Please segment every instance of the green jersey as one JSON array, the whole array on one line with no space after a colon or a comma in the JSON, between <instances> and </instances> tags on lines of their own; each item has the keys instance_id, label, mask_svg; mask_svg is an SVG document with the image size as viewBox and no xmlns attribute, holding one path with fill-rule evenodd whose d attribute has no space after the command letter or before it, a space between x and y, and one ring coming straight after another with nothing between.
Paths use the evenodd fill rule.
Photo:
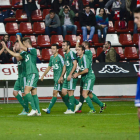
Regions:
<instances>
[{"instance_id":1,"label":"green jersey","mask_svg":"<svg viewBox=\"0 0 140 140\"><path fill-rule=\"evenodd\" d=\"M93 56L91 50L85 50L85 55L87 55L87 59L88 58L90 63L92 64L92 58Z\"/></svg>"},{"instance_id":2,"label":"green jersey","mask_svg":"<svg viewBox=\"0 0 140 140\"><path fill-rule=\"evenodd\" d=\"M88 69L88 73L81 75L81 78L84 79L88 78L92 78L94 75L92 68L92 66L87 56L87 54L86 56L84 53L82 58L78 57L78 64L81 72L85 70L87 67Z\"/></svg>"},{"instance_id":3,"label":"green jersey","mask_svg":"<svg viewBox=\"0 0 140 140\"><path fill-rule=\"evenodd\" d=\"M70 50L67 55L67 53L65 53L64 58L65 63L66 67L66 77L69 75L73 67L73 61L76 60L77 60L76 55L73 51ZM76 72L76 71L75 70L75 72Z\"/></svg>"},{"instance_id":4,"label":"green jersey","mask_svg":"<svg viewBox=\"0 0 140 140\"><path fill-rule=\"evenodd\" d=\"M26 61L22 60L17 62L18 66L18 78L26 77L26 73L25 69L26 67L25 62Z\"/></svg>"},{"instance_id":5,"label":"green jersey","mask_svg":"<svg viewBox=\"0 0 140 140\"><path fill-rule=\"evenodd\" d=\"M54 80L56 83L59 79L62 73L64 64L64 59L59 53L55 58L54 55L52 55L49 62L49 66L52 67L53 67L54 76Z\"/></svg>"},{"instance_id":6,"label":"green jersey","mask_svg":"<svg viewBox=\"0 0 140 140\"><path fill-rule=\"evenodd\" d=\"M38 70L36 66L37 54L37 52L35 48L29 48L28 50L30 51L26 52L24 51L19 54L21 55L24 60L25 58L26 68L26 75L28 75L34 73L38 74Z\"/></svg>"}]
</instances>

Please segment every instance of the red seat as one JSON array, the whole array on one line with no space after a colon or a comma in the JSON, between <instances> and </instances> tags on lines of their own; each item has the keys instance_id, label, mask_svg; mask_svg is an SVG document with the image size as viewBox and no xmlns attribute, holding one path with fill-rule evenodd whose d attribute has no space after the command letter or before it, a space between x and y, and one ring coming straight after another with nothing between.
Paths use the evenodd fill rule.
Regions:
<instances>
[{"instance_id":1,"label":"red seat","mask_svg":"<svg viewBox=\"0 0 140 140\"><path fill-rule=\"evenodd\" d=\"M103 50L103 48L102 47L98 47L97 50L97 58L99 55Z\"/></svg>"},{"instance_id":2,"label":"red seat","mask_svg":"<svg viewBox=\"0 0 140 140\"><path fill-rule=\"evenodd\" d=\"M85 5L89 5L89 1L87 0L82 0L83 2L84 7Z\"/></svg>"},{"instance_id":3,"label":"red seat","mask_svg":"<svg viewBox=\"0 0 140 140\"><path fill-rule=\"evenodd\" d=\"M124 55L122 47L114 47L114 48L118 54L119 54L121 59L124 59L125 58Z\"/></svg>"},{"instance_id":4,"label":"red seat","mask_svg":"<svg viewBox=\"0 0 140 140\"><path fill-rule=\"evenodd\" d=\"M133 34L133 44L138 45L139 38L140 34Z\"/></svg>"},{"instance_id":5,"label":"red seat","mask_svg":"<svg viewBox=\"0 0 140 140\"><path fill-rule=\"evenodd\" d=\"M33 21L42 21L43 20L41 10L39 9L34 11L33 11L31 16Z\"/></svg>"},{"instance_id":6,"label":"red seat","mask_svg":"<svg viewBox=\"0 0 140 140\"><path fill-rule=\"evenodd\" d=\"M129 21L128 24L128 28L130 32L133 32L134 28L134 21Z\"/></svg>"},{"instance_id":7,"label":"red seat","mask_svg":"<svg viewBox=\"0 0 140 140\"><path fill-rule=\"evenodd\" d=\"M45 23L43 22L34 22L33 27L33 32L37 34L44 34L45 32Z\"/></svg>"},{"instance_id":8,"label":"red seat","mask_svg":"<svg viewBox=\"0 0 140 140\"><path fill-rule=\"evenodd\" d=\"M18 25L17 23L13 23L9 22L10 23L6 23L6 32L9 34L17 34L15 33L19 32Z\"/></svg>"},{"instance_id":9,"label":"red seat","mask_svg":"<svg viewBox=\"0 0 140 140\"><path fill-rule=\"evenodd\" d=\"M50 47L51 45L50 44L50 40L48 35L39 35L38 38L37 42L38 46L43 47Z\"/></svg>"},{"instance_id":10,"label":"red seat","mask_svg":"<svg viewBox=\"0 0 140 140\"><path fill-rule=\"evenodd\" d=\"M30 22L21 22L20 25L20 32L23 34L33 34L32 26Z\"/></svg>"},{"instance_id":11,"label":"red seat","mask_svg":"<svg viewBox=\"0 0 140 140\"><path fill-rule=\"evenodd\" d=\"M125 47L125 52L124 52L126 60L127 59L138 59L138 56L136 47Z\"/></svg>"},{"instance_id":12,"label":"red seat","mask_svg":"<svg viewBox=\"0 0 140 140\"><path fill-rule=\"evenodd\" d=\"M12 6L10 0L2 0L4 1L0 1L0 8L12 8ZM1 3L4 3L4 5L2 4L1 6Z\"/></svg>"},{"instance_id":13,"label":"red seat","mask_svg":"<svg viewBox=\"0 0 140 140\"><path fill-rule=\"evenodd\" d=\"M5 22L10 21L12 22L13 20L13 22L17 20L16 19L15 17L8 17L10 18L5 18L4 21L7 21ZM3 12L7 11L8 10L3 10Z\"/></svg>"},{"instance_id":14,"label":"red seat","mask_svg":"<svg viewBox=\"0 0 140 140\"><path fill-rule=\"evenodd\" d=\"M58 53L62 56L64 57L64 53L62 48L59 48L59 49Z\"/></svg>"},{"instance_id":15,"label":"red seat","mask_svg":"<svg viewBox=\"0 0 140 140\"><path fill-rule=\"evenodd\" d=\"M41 61L42 59L42 55L41 57L40 50L39 49L35 49L37 50L37 56Z\"/></svg>"},{"instance_id":16,"label":"red seat","mask_svg":"<svg viewBox=\"0 0 140 140\"><path fill-rule=\"evenodd\" d=\"M119 41L122 45L132 45L132 43L133 45L132 38L131 34L120 34Z\"/></svg>"},{"instance_id":17,"label":"red seat","mask_svg":"<svg viewBox=\"0 0 140 140\"><path fill-rule=\"evenodd\" d=\"M3 36L0 36L0 40L4 39L3 38Z\"/></svg>"},{"instance_id":18,"label":"red seat","mask_svg":"<svg viewBox=\"0 0 140 140\"><path fill-rule=\"evenodd\" d=\"M95 46L101 46L105 44L103 43L99 43L98 38L98 34L94 34L92 41L93 41Z\"/></svg>"},{"instance_id":19,"label":"red seat","mask_svg":"<svg viewBox=\"0 0 140 140\"><path fill-rule=\"evenodd\" d=\"M110 33L114 33L115 31L115 29L112 21L109 21L108 28L108 32Z\"/></svg>"},{"instance_id":20,"label":"red seat","mask_svg":"<svg viewBox=\"0 0 140 140\"><path fill-rule=\"evenodd\" d=\"M19 2L22 3L22 0L12 0L12 7L17 8L22 8L22 5L14 5Z\"/></svg>"},{"instance_id":21,"label":"red seat","mask_svg":"<svg viewBox=\"0 0 140 140\"><path fill-rule=\"evenodd\" d=\"M42 60L47 61L49 61L51 56L50 51L50 49L42 49Z\"/></svg>"},{"instance_id":22,"label":"red seat","mask_svg":"<svg viewBox=\"0 0 140 140\"><path fill-rule=\"evenodd\" d=\"M82 33L82 31L80 23L77 21L74 23L77 27L77 33Z\"/></svg>"},{"instance_id":23,"label":"red seat","mask_svg":"<svg viewBox=\"0 0 140 140\"><path fill-rule=\"evenodd\" d=\"M23 37L29 37L30 38L32 42L32 46L35 47L37 47L36 37L33 35L26 35Z\"/></svg>"},{"instance_id":24,"label":"red seat","mask_svg":"<svg viewBox=\"0 0 140 140\"><path fill-rule=\"evenodd\" d=\"M52 35L51 40L51 46L52 44L56 44L56 43L61 47L62 47L63 39L62 35Z\"/></svg>"},{"instance_id":25,"label":"red seat","mask_svg":"<svg viewBox=\"0 0 140 140\"><path fill-rule=\"evenodd\" d=\"M93 55L93 58L96 58L96 53L95 48L90 48L91 51Z\"/></svg>"},{"instance_id":26,"label":"red seat","mask_svg":"<svg viewBox=\"0 0 140 140\"><path fill-rule=\"evenodd\" d=\"M119 22L121 21L115 21L115 31L120 32L120 33L123 32L128 32L130 30L128 28L124 29L120 29L119 26Z\"/></svg>"},{"instance_id":27,"label":"red seat","mask_svg":"<svg viewBox=\"0 0 140 140\"><path fill-rule=\"evenodd\" d=\"M65 40L70 41L72 47L75 47L76 45L76 35L66 35L65 38Z\"/></svg>"},{"instance_id":28,"label":"red seat","mask_svg":"<svg viewBox=\"0 0 140 140\"><path fill-rule=\"evenodd\" d=\"M16 36L10 36L10 42L11 40L14 44L16 41Z\"/></svg>"},{"instance_id":29,"label":"red seat","mask_svg":"<svg viewBox=\"0 0 140 140\"><path fill-rule=\"evenodd\" d=\"M25 11L23 13L23 10L16 10L16 19L19 21L27 21L27 15Z\"/></svg>"},{"instance_id":30,"label":"red seat","mask_svg":"<svg viewBox=\"0 0 140 140\"><path fill-rule=\"evenodd\" d=\"M46 15L48 15L51 9L44 9L43 12L43 19L45 19Z\"/></svg>"}]
</instances>

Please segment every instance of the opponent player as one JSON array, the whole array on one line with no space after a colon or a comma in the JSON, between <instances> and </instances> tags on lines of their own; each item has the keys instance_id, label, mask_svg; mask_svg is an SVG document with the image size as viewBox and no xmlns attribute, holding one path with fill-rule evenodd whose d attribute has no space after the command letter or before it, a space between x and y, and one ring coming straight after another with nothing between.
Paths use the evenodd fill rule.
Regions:
<instances>
[{"instance_id":1,"label":"opponent player","mask_svg":"<svg viewBox=\"0 0 140 140\"><path fill-rule=\"evenodd\" d=\"M37 54L36 49L34 48L32 48L32 44L30 38L24 38L22 39L23 43L23 45L20 39L20 37L21 36L17 35L17 38L19 42L20 46L20 48L24 50L25 51L23 51L19 54L20 53L15 53L9 50L6 46L4 42L2 43L4 44L2 44L7 51L13 56L16 57L20 57L20 59L24 59L25 61L26 67L25 71L26 69L26 85L24 90L25 96L25 100L29 102L27 103L30 103L32 108L31 112L26 116L35 116L33 115L41 116L41 114L39 106L39 100L37 94L37 84L39 77L38 71L36 66ZM31 90L31 95L30 93Z\"/></svg>"},{"instance_id":2,"label":"opponent player","mask_svg":"<svg viewBox=\"0 0 140 140\"><path fill-rule=\"evenodd\" d=\"M95 81L95 76L92 70L91 63L90 64L88 57L87 59L87 55L84 54L85 50L84 46L80 46L80 44L78 48L77 46L77 55L79 56L78 59L78 65L80 68L79 72L74 74L73 77L76 78L80 75L81 75L81 80L80 84L82 96L83 96L91 110L90 109L89 113L94 113L96 112L94 108L91 100L89 96L88 95L89 91L92 91L93 90L93 86Z\"/></svg>"},{"instance_id":3,"label":"opponent player","mask_svg":"<svg viewBox=\"0 0 140 140\"><path fill-rule=\"evenodd\" d=\"M29 110L28 107L28 102L25 101L27 100L22 100L25 98L24 90L26 83L26 71L24 71L25 67L26 67L25 65L25 61L19 59L21 58L17 57L16 56L18 67L18 78L15 83L14 87L13 94L17 99L22 106L23 107L23 111L18 115L27 115ZM19 46L19 42L17 41L16 41L13 48L14 51L17 52L21 53L22 51ZM18 92L20 91L18 90L21 90L22 96L21 98L21 96ZM22 98L23 96L23 99Z\"/></svg>"},{"instance_id":4,"label":"opponent player","mask_svg":"<svg viewBox=\"0 0 140 140\"><path fill-rule=\"evenodd\" d=\"M77 111L78 111L81 105L83 104L79 102L79 101L75 99L74 94L74 90L75 90L78 79L79 78L73 78L73 74L76 72L77 62L76 54L72 51L71 52L70 47L71 45L69 41L63 41L62 46L63 51L65 52L64 59L65 63L64 65L62 74L60 78L59 83L63 81L63 78L66 71L66 79L64 81L62 89L62 94L68 102L69 99L69 106L66 112L63 113L65 114L73 114ZM76 106L74 111L74 106L76 102ZM67 94L68 92L68 96Z\"/></svg>"},{"instance_id":5,"label":"opponent player","mask_svg":"<svg viewBox=\"0 0 140 140\"><path fill-rule=\"evenodd\" d=\"M53 98L52 98L48 108L44 109L41 109L48 114L50 114L51 110L51 109L55 103L57 99L57 97L58 91L60 95L67 106L68 108L69 103L66 99L67 102L65 102L65 96L63 97L61 92L62 88L62 83L58 83L58 79L59 80L62 73L62 72L64 65L64 59L59 53L58 55L59 46L56 44L52 44L51 49L53 55L51 57L49 63L49 65L45 71L41 78L41 81L43 81L44 76L48 73L52 66L54 74L54 80L55 84L54 82Z\"/></svg>"},{"instance_id":6,"label":"opponent player","mask_svg":"<svg viewBox=\"0 0 140 140\"><path fill-rule=\"evenodd\" d=\"M91 90L88 94L92 101L98 104L101 108L100 107L100 112L98 113L102 113L106 107L106 104L101 102L98 98L94 93L93 94ZM92 60L93 56L91 51L90 48L90 43L86 41L85 41L81 44L84 46L85 50L85 55L87 55L87 57L89 60L89 62L92 68ZM80 44L81 37L79 35L77 38L76 49L77 51L77 49ZM81 87L80 90L80 101L82 104L83 105L84 100L84 96L83 98L81 91ZM77 113L81 113L82 111L82 105L77 112Z\"/></svg>"},{"instance_id":7,"label":"opponent player","mask_svg":"<svg viewBox=\"0 0 140 140\"><path fill-rule=\"evenodd\" d=\"M135 105L138 109L138 113L139 123L139 131L140 129L140 61L139 63L139 70L137 84L137 90L135 100ZM137 7L134 11L134 21L137 25L138 28L140 28L140 7ZM139 38L139 45L138 43L139 47L139 62L140 60L140 35Z\"/></svg>"}]
</instances>

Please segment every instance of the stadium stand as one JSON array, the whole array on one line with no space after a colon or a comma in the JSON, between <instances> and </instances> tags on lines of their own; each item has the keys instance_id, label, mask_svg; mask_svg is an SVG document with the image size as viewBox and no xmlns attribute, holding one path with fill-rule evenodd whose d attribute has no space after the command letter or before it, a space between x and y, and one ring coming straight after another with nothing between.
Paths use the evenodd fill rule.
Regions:
<instances>
[{"instance_id":1,"label":"stadium stand","mask_svg":"<svg viewBox=\"0 0 140 140\"><path fill-rule=\"evenodd\" d=\"M33 27L33 32L37 34L44 34L45 32L45 23L43 22L34 22Z\"/></svg>"},{"instance_id":2,"label":"stadium stand","mask_svg":"<svg viewBox=\"0 0 140 140\"><path fill-rule=\"evenodd\" d=\"M32 26L30 22L21 22L20 25L20 29L19 29L22 34L33 34Z\"/></svg>"},{"instance_id":3,"label":"stadium stand","mask_svg":"<svg viewBox=\"0 0 140 140\"><path fill-rule=\"evenodd\" d=\"M38 46L43 47L50 47L51 46L50 41L50 39L48 35L39 35L38 38L37 42Z\"/></svg>"}]
</instances>

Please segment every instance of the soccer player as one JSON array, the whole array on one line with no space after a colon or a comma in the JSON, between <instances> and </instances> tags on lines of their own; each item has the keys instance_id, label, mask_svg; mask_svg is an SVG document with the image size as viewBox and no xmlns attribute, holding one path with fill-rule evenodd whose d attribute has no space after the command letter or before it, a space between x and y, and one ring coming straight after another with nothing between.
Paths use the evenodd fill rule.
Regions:
<instances>
[{"instance_id":1,"label":"soccer player","mask_svg":"<svg viewBox=\"0 0 140 140\"><path fill-rule=\"evenodd\" d=\"M101 102L95 94L91 91L90 90L88 94L92 101L98 104L101 108L100 107L100 112L98 113L102 113L106 107L106 104ZM93 56L91 51L90 48L90 43L86 41L85 41L81 44L84 46L85 50L85 54L87 57L91 66L92 69L92 60ZM82 91L81 93L82 89L80 87L80 101L82 104L83 106L84 98L82 95ZM80 44L81 37L79 35L77 38L76 49L77 51L77 49ZM82 111L82 105L77 112L77 113L81 113Z\"/></svg>"},{"instance_id":2,"label":"soccer player","mask_svg":"<svg viewBox=\"0 0 140 140\"><path fill-rule=\"evenodd\" d=\"M51 57L49 63L49 65L45 71L41 78L41 81L43 81L44 76L48 73L52 66L54 74L54 83L55 81L54 85L53 96L50 103L48 108L44 109L41 109L48 114L50 114L51 110L51 109L55 103L57 99L57 97L58 91L64 102L65 102L65 96L63 97L61 92L62 88L62 83L58 83L58 79L59 80L62 73L62 72L64 65L64 58L59 54L58 53L59 48L58 44L52 44L51 49L53 55ZM66 99L67 102L65 104L67 105L67 108L69 103Z\"/></svg>"},{"instance_id":3,"label":"soccer player","mask_svg":"<svg viewBox=\"0 0 140 140\"><path fill-rule=\"evenodd\" d=\"M20 37L21 36L17 35L17 38L19 42L20 46L20 48L24 50L20 53L15 53L9 50L6 46L4 42L2 44L5 49L13 56L16 57L20 57L20 59L24 59L25 61L26 67L25 72L26 70L26 85L24 90L25 96L25 100L29 102L31 105L32 109L31 112L26 116L35 116L33 115L41 116L41 114L39 106L39 100L37 94L37 84L39 77L38 70L36 66L37 54L37 52L35 48L32 48L32 43L30 39L31 38L23 38L21 43ZM31 95L30 93L31 90ZM23 41L23 45L22 43Z\"/></svg>"},{"instance_id":4,"label":"soccer player","mask_svg":"<svg viewBox=\"0 0 140 140\"><path fill-rule=\"evenodd\" d=\"M93 89L94 84L95 80L95 76L92 69L91 64L89 61L90 60L86 57L88 56L84 54L85 50L84 46L79 45L79 47L77 47L77 55L79 56L78 59L78 65L80 68L79 72L74 74L73 77L76 78L80 75L81 75L81 80L80 84L82 96L83 96L91 110L90 109L89 113L94 113L96 112L94 108L91 100L89 96L88 95L89 91L92 91Z\"/></svg>"},{"instance_id":5,"label":"soccer player","mask_svg":"<svg viewBox=\"0 0 140 140\"><path fill-rule=\"evenodd\" d=\"M25 61L19 59L21 58L17 57L16 56L18 67L18 78L15 83L14 87L13 94L17 99L22 106L23 107L23 111L18 115L27 115L27 114L29 111L28 106L28 102L25 101L27 100L22 100L25 98L24 90L26 83L26 71L24 71L25 66L26 68L25 63ZM19 46L19 42L17 41L16 41L13 48L14 48L15 52L17 52L21 53L22 51ZM21 98L21 96L18 92L20 91L18 90L21 90L22 96ZM23 96L23 99L22 98Z\"/></svg>"},{"instance_id":6,"label":"soccer player","mask_svg":"<svg viewBox=\"0 0 140 140\"><path fill-rule=\"evenodd\" d=\"M79 78L73 78L73 74L76 72L77 64L76 55L72 50L71 52L70 47L71 45L69 41L63 41L62 46L63 51L65 52L64 59L65 62L61 76L59 80L59 83L63 81L63 78L66 71L66 79L64 81L62 89L62 94L65 98L65 100L69 101L69 106L66 112L63 113L65 114L73 114L77 111L78 111L81 105L83 104L79 102L79 101L75 99L74 94L74 90L75 90L78 79ZM74 109L74 105L76 104L75 111ZM67 94L68 92L68 96Z\"/></svg>"},{"instance_id":7,"label":"soccer player","mask_svg":"<svg viewBox=\"0 0 140 140\"><path fill-rule=\"evenodd\" d=\"M139 131L140 129L140 61L139 64L139 70L138 75L137 86L137 90L135 100L135 105L138 109L138 113L139 123ZM140 7L137 7L134 11L134 21L137 25L139 29L140 27ZM139 60L140 58L140 35L139 37Z\"/></svg>"}]
</instances>

